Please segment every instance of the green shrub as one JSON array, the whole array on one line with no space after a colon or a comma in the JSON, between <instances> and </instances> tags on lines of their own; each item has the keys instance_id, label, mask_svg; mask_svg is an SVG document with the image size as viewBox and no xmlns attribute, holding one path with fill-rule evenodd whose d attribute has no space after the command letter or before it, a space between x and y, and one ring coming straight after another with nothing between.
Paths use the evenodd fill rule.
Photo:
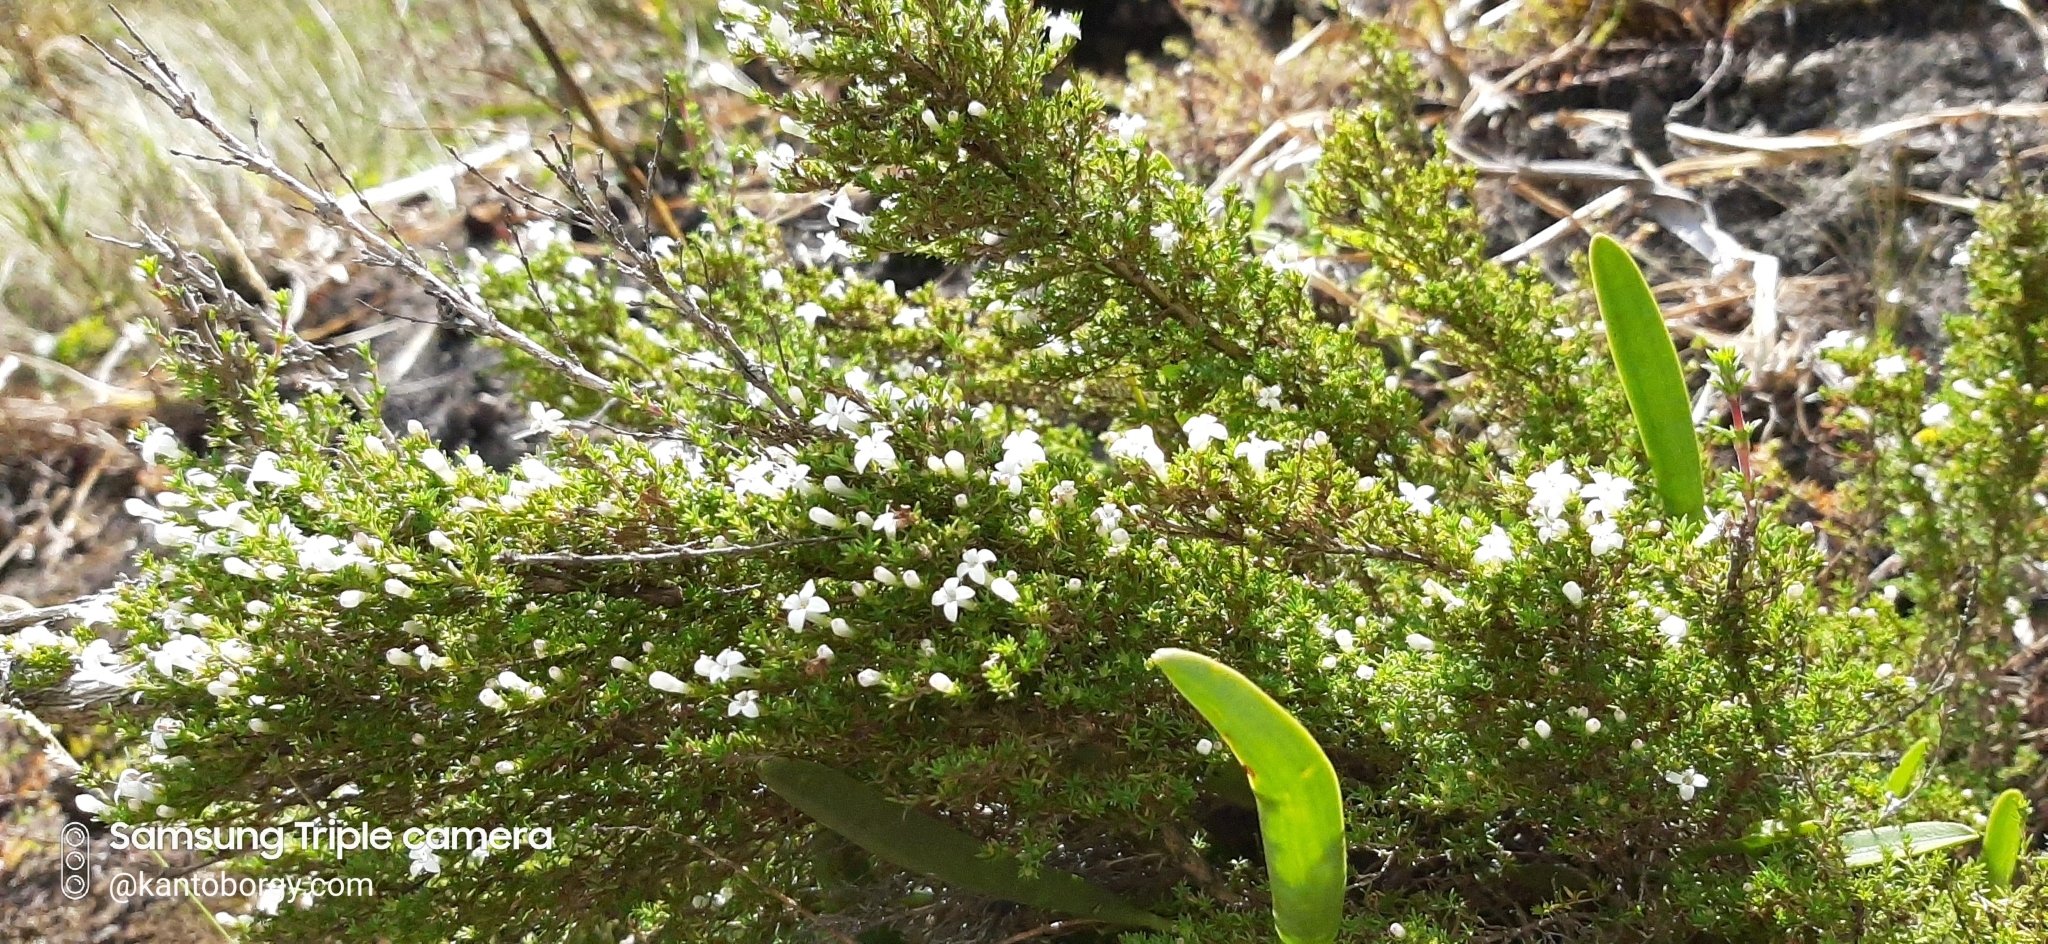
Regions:
<instances>
[{"instance_id":1,"label":"green shrub","mask_svg":"<svg viewBox=\"0 0 2048 944\"><path fill-rule=\"evenodd\" d=\"M878 863L762 789L757 764L770 756L822 762L944 819L1032 868L1074 871L1176 922L1158 941L1267 941L1261 868L1232 854L1209 812L1233 799L1234 762L1146 659L1163 646L1213 654L1289 707L1335 762L1353 871L1340 940L2044 940L2038 887L1995 897L1979 863L1945 854L1852 871L1838 863L1841 833L1895 821L1883 779L1942 677L1893 671L1942 627L1938 592L1909 616L1841 566L1778 477L1756 498L1733 471L1709 467L1705 517L1664 519L1595 323L1538 278L1487 263L1466 176L1411 121L1416 73L1369 38L1365 107L1338 121L1306 201L1332 238L1371 252L1367 312L1319 313L1298 273L1258 255L1247 202L1204 198L1082 79L1054 79L1068 28L1025 4L806 0L779 14L728 0L728 37L785 64L799 83L775 103L801 148L760 150L786 189L868 193L877 209L836 231L869 254L915 251L978 267L966 293L897 292L816 261L838 247L784 242L730 196L755 153L698 152L704 225L657 252L666 286L631 285L544 226L523 233L524 258L474 259L464 275L498 314L633 392L618 406L513 356L547 447L506 472L379 425L337 392L278 393L287 364L229 331L169 338L187 389L229 404L209 454L174 456L174 490L136 505L164 547L113 606L144 667L121 720L139 748L105 818L261 826L323 816L383 826L550 827L551 846L470 855L295 849L252 870L374 876L380 894L286 906L257 926L270 939L809 940L891 929L922 940L996 940L1037 922ZM2037 505L1955 503L1953 489L1913 499L1963 537L1907 580L1936 580L2026 553L1998 533L2040 535ZM1985 310L2031 330L2042 208L2019 202L1989 227L1976 272ZM1842 351L1874 428L1923 410L1917 388ZM2037 355L1986 328L1962 334L1951 356L1974 376L2021 369ZM1903 487L1889 439L1864 494L1879 509ZM1988 392L1983 424L2030 423L2035 401ZM1913 813L1961 815L1954 786L1918 794Z\"/></svg>"}]
</instances>

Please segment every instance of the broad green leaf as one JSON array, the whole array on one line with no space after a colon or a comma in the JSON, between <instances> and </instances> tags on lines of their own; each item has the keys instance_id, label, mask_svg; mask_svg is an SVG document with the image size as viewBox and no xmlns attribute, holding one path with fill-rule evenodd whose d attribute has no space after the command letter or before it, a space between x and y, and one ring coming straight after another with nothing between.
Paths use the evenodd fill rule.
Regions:
<instances>
[{"instance_id":1,"label":"broad green leaf","mask_svg":"<svg viewBox=\"0 0 2048 944\"><path fill-rule=\"evenodd\" d=\"M1888 777L1886 783L1886 790L1892 797L1901 798L1908 795L1917 781L1933 742L1929 739L1923 738L1916 742L1907 749L1899 763Z\"/></svg>"},{"instance_id":2,"label":"broad green leaf","mask_svg":"<svg viewBox=\"0 0 2048 944\"><path fill-rule=\"evenodd\" d=\"M1976 840L1978 834L1974 829L1960 823L1937 821L1926 821L1897 826L1890 826L1852 831L1843 835L1841 840L1844 851L1844 865L1851 867L1863 867L1879 864L1893 857L1921 855Z\"/></svg>"},{"instance_id":3,"label":"broad green leaf","mask_svg":"<svg viewBox=\"0 0 2048 944\"><path fill-rule=\"evenodd\" d=\"M1999 795L1993 803L1984 835L1982 854L1989 879L1995 888L2006 889L2011 887L2020 853L2025 841L2026 804L2020 790L2008 789Z\"/></svg>"},{"instance_id":4,"label":"broad green leaf","mask_svg":"<svg viewBox=\"0 0 2048 944\"><path fill-rule=\"evenodd\" d=\"M1300 722L1243 675L1209 657L1178 649L1159 649L1150 658L1178 690L1213 725L1246 772L1255 796L1271 883L1275 925L1284 944L1327 944L1335 939L1340 925L1347 873L1342 801L1334 768L1312 736Z\"/></svg>"},{"instance_id":5,"label":"broad green leaf","mask_svg":"<svg viewBox=\"0 0 2048 944\"><path fill-rule=\"evenodd\" d=\"M759 764L760 777L769 788L809 816L885 861L971 892L1060 913L1165 931L1173 924L1075 875L1043 869L1034 877L1026 877L1013 856L987 857L982 842L933 818L887 798L880 790L828 767L803 760L770 757Z\"/></svg>"},{"instance_id":6,"label":"broad green leaf","mask_svg":"<svg viewBox=\"0 0 2048 944\"><path fill-rule=\"evenodd\" d=\"M1602 234L1593 239L1590 256L1591 275L1610 347L1667 513L1675 516L1697 518L1703 514L1705 501L1701 455L1692 425L1690 399L1673 342L1648 284L1631 256L1614 240Z\"/></svg>"}]
</instances>

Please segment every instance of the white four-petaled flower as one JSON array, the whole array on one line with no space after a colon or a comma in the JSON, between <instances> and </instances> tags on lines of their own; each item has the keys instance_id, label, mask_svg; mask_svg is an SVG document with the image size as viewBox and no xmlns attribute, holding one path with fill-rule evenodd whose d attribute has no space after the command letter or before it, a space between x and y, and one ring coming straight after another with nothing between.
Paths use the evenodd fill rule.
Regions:
<instances>
[{"instance_id":1,"label":"white four-petaled flower","mask_svg":"<svg viewBox=\"0 0 2048 944\"><path fill-rule=\"evenodd\" d=\"M1190 451L1200 452L1206 449L1210 444L1227 439L1229 435L1227 427L1215 416L1206 413L1191 418L1183 423L1183 432L1188 440Z\"/></svg>"},{"instance_id":2,"label":"white four-petaled flower","mask_svg":"<svg viewBox=\"0 0 2048 944\"><path fill-rule=\"evenodd\" d=\"M1256 472L1263 473L1267 470L1267 463L1269 455L1283 446L1280 442L1261 439L1255 432L1248 435L1247 439L1235 447L1234 455L1245 460Z\"/></svg>"},{"instance_id":3,"label":"white four-petaled flower","mask_svg":"<svg viewBox=\"0 0 2048 944\"><path fill-rule=\"evenodd\" d=\"M1428 485L1416 485L1404 481L1397 484L1401 500L1407 503L1411 512L1418 515L1431 515L1435 508L1433 498L1436 493L1435 487Z\"/></svg>"},{"instance_id":4,"label":"white four-petaled flower","mask_svg":"<svg viewBox=\"0 0 2048 944\"><path fill-rule=\"evenodd\" d=\"M1486 536L1482 537L1473 556L1473 563L1478 566L1486 566L1507 563L1514 559L1512 539L1500 525L1494 525Z\"/></svg>"},{"instance_id":5,"label":"white four-petaled flower","mask_svg":"<svg viewBox=\"0 0 2048 944\"><path fill-rule=\"evenodd\" d=\"M1677 787L1681 799L1688 802L1694 799L1698 790L1706 787L1710 781L1706 776L1698 773L1694 768L1688 767L1684 772L1668 771L1663 774L1666 782Z\"/></svg>"},{"instance_id":6,"label":"white four-petaled flower","mask_svg":"<svg viewBox=\"0 0 2048 944\"><path fill-rule=\"evenodd\" d=\"M750 678L758 674L756 670L745 666L746 655L734 649L727 648L715 657L701 654L694 666L694 671L714 684L737 678Z\"/></svg>"},{"instance_id":7,"label":"white four-petaled flower","mask_svg":"<svg viewBox=\"0 0 2048 944\"><path fill-rule=\"evenodd\" d=\"M830 602L817 595L815 580L808 580L802 589L783 598L781 606L787 613L788 623L791 629L801 631L808 622L821 617L830 611Z\"/></svg>"},{"instance_id":8,"label":"white four-petaled flower","mask_svg":"<svg viewBox=\"0 0 2048 944\"><path fill-rule=\"evenodd\" d=\"M950 622L957 622L961 605L969 601L977 594L971 586L963 585L959 577L948 578L943 585L934 592L931 599L932 605L939 607Z\"/></svg>"}]
</instances>

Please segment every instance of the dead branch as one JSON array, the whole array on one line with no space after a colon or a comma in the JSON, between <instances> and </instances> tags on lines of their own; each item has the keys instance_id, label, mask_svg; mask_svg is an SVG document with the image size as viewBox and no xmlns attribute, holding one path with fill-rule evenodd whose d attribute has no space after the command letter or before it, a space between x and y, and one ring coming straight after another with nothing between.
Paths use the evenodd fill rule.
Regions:
<instances>
[{"instance_id":1,"label":"dead branch","mask_svg":"<svg viewBox=\"0 0 2048 944\"><path fill-rule=\"evenodd\" d=\"M420 285L456 322L507 344L587 388L611 395L617 386L570 358L553 352L514 327L504 324L475 295L445 280L386 223L381 234L359 219L335 197L281 167L259 144L245 141L202 105L198 96L166 59L148 43L120 11L114 13L139 49L117 39L118 56L91 39L86 40L108 63L169 108L178 118L194 123L213 137L225 154L208 159L270 179L307 204L316 219L358 240L367 263L398 269ZM359 193L353 208L366 205Z\"/></svg>"}]
</instances>

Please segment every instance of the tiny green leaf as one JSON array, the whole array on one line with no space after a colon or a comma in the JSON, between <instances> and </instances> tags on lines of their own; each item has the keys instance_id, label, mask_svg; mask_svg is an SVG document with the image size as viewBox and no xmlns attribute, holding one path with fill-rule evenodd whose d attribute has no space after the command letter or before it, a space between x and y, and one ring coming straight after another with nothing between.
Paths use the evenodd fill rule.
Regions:
<instances>
[{"instance_id":1,"label":"tiny green leaf","mask_svg":"<svg viewBox=\"0 0 2048 944\"><path fill-rule=\"evenodd\" d=\"M1893 857L1922 855L1972 841L1979 836L1975 830L1960 823L1937 821L1926 821L1897 826L1889 826L1847 832L1841 838L1844 853L1843 864L1849 867L1865 867L1882 863Z\"/></svg>"},{"instance_id":2,"label":"tiny green leaf","mask_svg":"<svg viewBox=\"0 0 2048 944\"><path fill-rule=\"evenodd\" d=\"M927 875L963 890L1056 912L1163 931L1174 925L1075 875L1043 869L1034 877L1026 877L1014 857L987 857L982 842L929 816L889 799L880 790L823 765L801 760L772 757L759 763L761 779L771 790L814 819L882 859L904 869Z\"/></svg>"},{"instance_id":3,"label":"tiny green leaf","mask_svg":"<svg viewBox=\"0 0 2048 944\"><path fill-rule=\"evenodd\" d=\"M1989 879L1993 886L2000 889L2010 889L2013 880L2019 855L2025 843L2025 818L2026 804L2020 790L2008 789L1999 795L1992 805L1984 835L1982 853Z\"/></svg>"},{"instance_id":4,"label":"tiny green leaf","mask_svg":"<svg viewBox=\"0 0 2048 944\"><path fill-rule=\"evenodd\" d=\"M1150 660L1217 731L1246 771L1255 797L1266 854L1277 931L1284 944L1329 944L1338 933L1346 884L1346 863L1342 800L1334 768L1315 740L1299 721L1243 675L1209 657L1178 649L1159 649Z\"/></svg>"},{"instance_id":5,"label":"tiny green leaf","mask_svg":"<svg viewBox=\"0 0 2048 944\"><path fill-rule=\"evenodd\" d=\"M1887 778L1886 790L1892 797L1903 798L1911 792L1924 766L1926 757L1932 746L1932 740L1924 738L1917 741L1906 750L1899 763Z\"/></svg>"},{"instance_id":6,"label":"tiny green leaf","mask_svg":"<svg viewBox=\"0 0 2048 944\"><path fill-rule=\"evenodd\" d=\"M1613 356L1660 494L1669 515L1696 518L1704 513L1705 498L1700 451L1692 425L1690 400L1676 350L1650 287L1626 250L1608 236L1595 236L1590 253L1591 276Z\"/></svg>"}]
</instances>

